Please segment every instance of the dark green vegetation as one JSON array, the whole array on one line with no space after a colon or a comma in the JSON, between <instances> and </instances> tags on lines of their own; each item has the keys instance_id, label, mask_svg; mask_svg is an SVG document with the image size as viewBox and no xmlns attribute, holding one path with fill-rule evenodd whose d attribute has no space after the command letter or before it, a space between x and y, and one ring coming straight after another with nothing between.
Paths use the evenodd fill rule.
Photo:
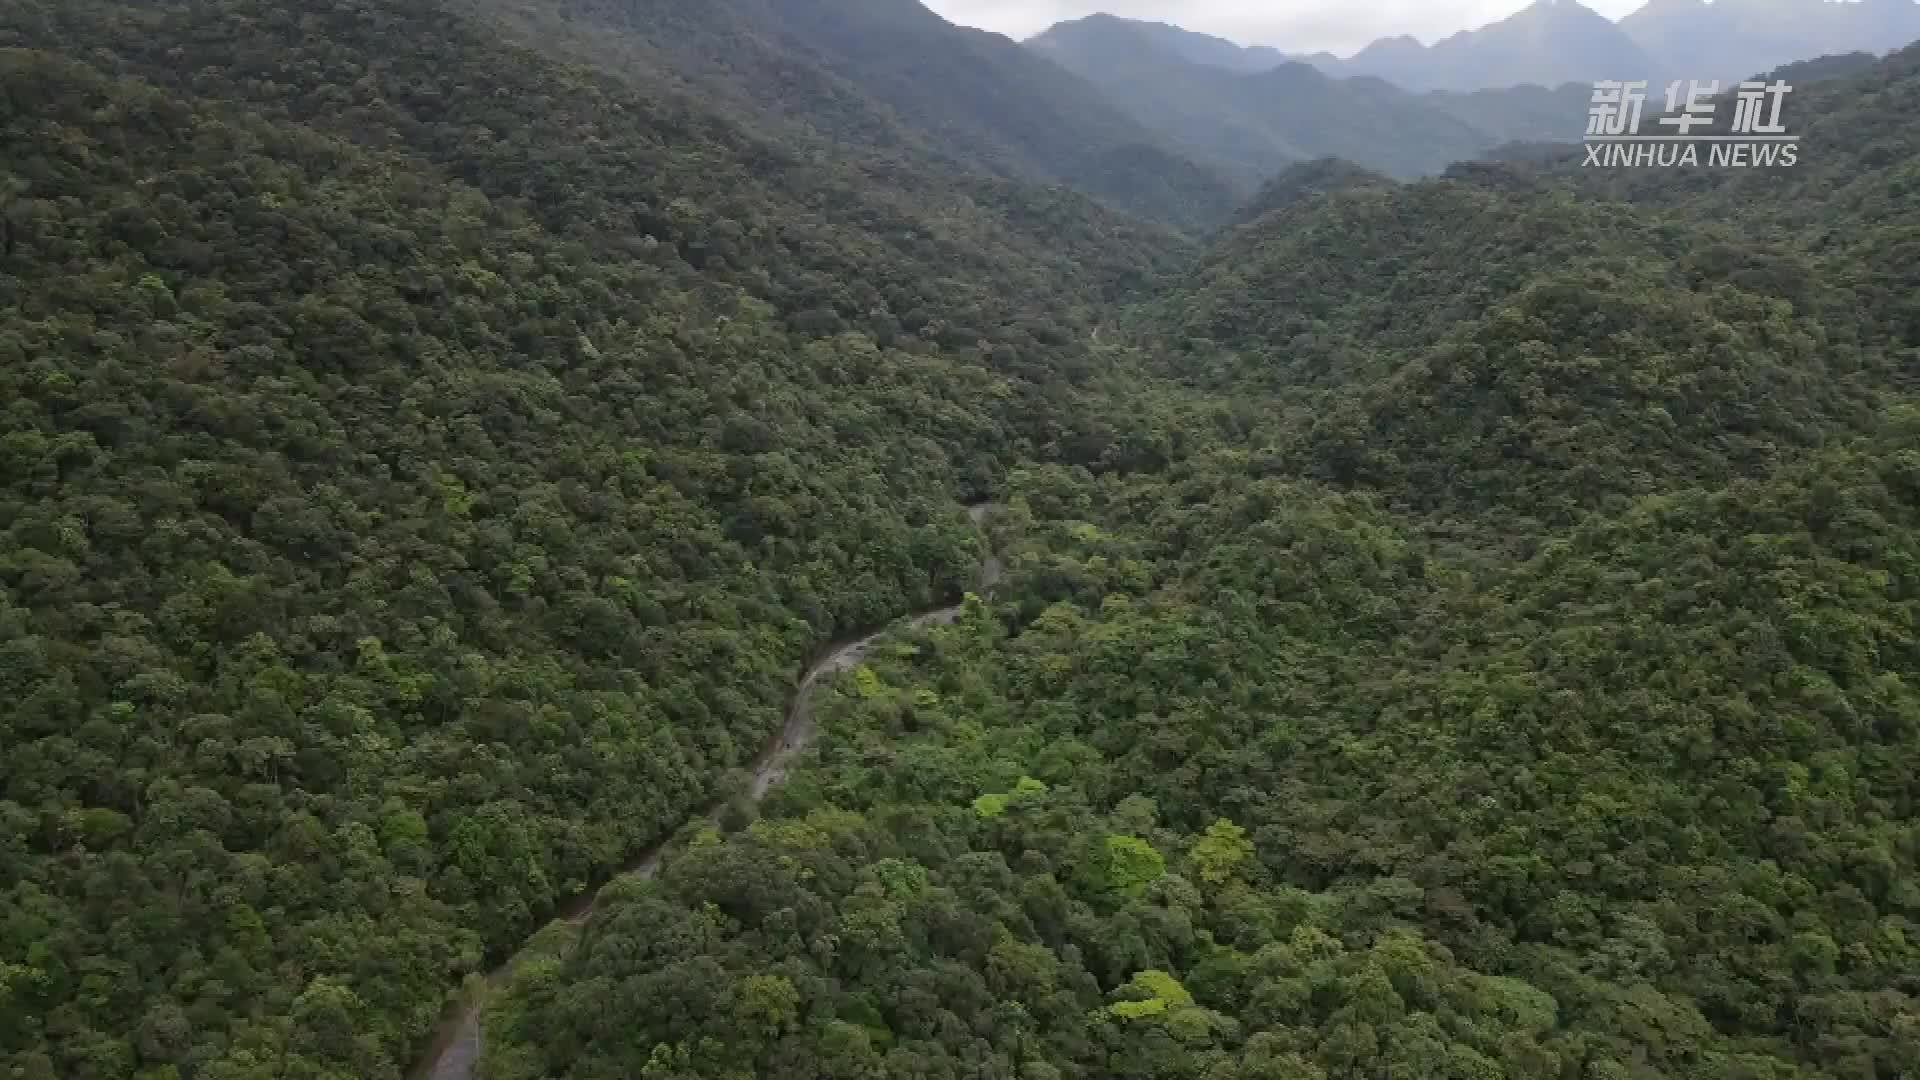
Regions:
<instances>
[{"instance_id":1,"label":"dark green vegetation","mask_svg":"<svg viewBox=\"0 0 1920 1080\"><path fill-rule=\"evenodd\" d=\"M981 553L957 503L994 494L1012 575L1000 594L828 686L816 756L763 809L691 840L654 883L616 885L584 927L543 938L490 1013L487 1069L497 1077L1806 1077L1890 1080L1920 1068L1920 790L1920 459L1915 374L1920 54L1809 91L1800 172L1611 183L1554 161L1466 168L1411 186L1324 161L1278 178L1207 252L993 155L928 117L965 97L910 96L816 42L747 34L807 95L788 112L754 108L766 88L718 72L672 34L819 4L598 8L417 0L20 0L0 8L0 979L0 1071L23 1080L392 1080L414 1059L460 978L510 954L560 903L738 783L737 768L774 729L800 666L827 640L954 597ZM925 30L912 5L847 2L847 18ZM979 115L996 145L1047 147Z\"/></svg>"},{"instance_id":2,"label":"dark green vegetation","mask_svg":"<svg viewBox=\"0 0 1920 1080\"><path fill-rule=\"evenodd\" d=\"M1125 444L1080 406L1086 310L1181 254L1179 243L1066 193L804 155L682 99L504 46L486 27L412 1L304 9L260 0L129 5L48 1L0 8L0 692L0 1059L21 1078L391 1076L412 1054L458 976L516 943L563 897L682 820L776 725L792 676L819 643L950 594L972 573L978 543L954 505L1013 460L1054 457L1098 465Z\"/></svg>"},{"instance_id":3,"label":"dark green vegetation","mask_svg":"<svg viewBox=\"0 0 1920 1080\"><path fill-rule=\"evenodd\" d=\"M1129 341L1204 406L1167 468L1095 475L1061 465L1015 470L999 532L1013 574L994 603L903 643L835 685L816 759L747 826L694 836L656 882L624 886L588 926L539 941L490 1015L492 1077L847 1077L1901 1077L1920 1067L1920 779L1920 440L1904 241L1920 208L1899 199L1920 142L1908 96L1920 89L1920 55L1906 54L1809 105L1809 131L1858 130L1863 138L1809 137L1807 174L1654 180L1612 202L1578 175L1491 166L1405 187L1329 162L1284 175L1184 283L1134 313Z\"/></svg>"},{"instance_id":4,"label":"dark green vegetation","mask_svg":"<svg viewBox=\"0 0 1920 1080\"><path fill-rule=\"evenodd\" d=\"M1240 457L1201 458L1163 477L1102 481L1067 470L1036 470L1012 482L1018 546L1009 602L902 647L841 685L817 762L741 834L697 838L660 879L620 896L581 934L520 963L511 1000L493 1014L494 1076L1065 1077L1893 1077L1920 1066L1914 754L1920 753L1920 641L1920 415L1877 436L1725 492L1682 491L1566 532L1535 557L1477 574L1368 502L1249 474Z\"/></svg>"},{"instance_id":5,"label":"dark green vegetation","mask_svg":"<svg viewBox=\"0 0 1920 1080\"><path fill-rule=\"evenodd\" d=\"M1225 219L1248 188L1170 151L1173 142L1148 128L1088 82L998 35L952 26L913 0L734 0L701 4L681 0L460 0L478 12L502 16L532 41L557 46L623 74L639 71L676 80L694 94L726 101L743 113L764 110L791 124L785 138L824 137L817 150L838 156L853 147L939 159L944 166L1075 187L1139 216L1201 231Z\"/></svg>"}]
</instances>

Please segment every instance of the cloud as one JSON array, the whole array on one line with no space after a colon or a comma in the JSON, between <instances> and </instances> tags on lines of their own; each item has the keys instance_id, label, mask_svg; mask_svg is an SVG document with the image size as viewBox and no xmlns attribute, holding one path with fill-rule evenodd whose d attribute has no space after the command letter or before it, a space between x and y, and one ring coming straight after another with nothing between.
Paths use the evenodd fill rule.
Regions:
<instances>
[{"instance_id":1,"label":"cloud","mask_svg":"<svg viewBox=\"0 0 1920 1080\"><path fill-rule=\"evenodd\" d=\"M927 0L928 6L954 22L1024 38L1058 22L1102 11L1123 17L1166 22L1248 44L1272 45L1292 53L1327 49L1346 56L1376 38L1409 33L1426 43L1501 19L1525 6L1528 0L1371 0L1365 4L1344 0L1140 0ZM1615 19L1640 6L1641 0L1589 0L1588 6Z\"/></svg>"}]
</instances>

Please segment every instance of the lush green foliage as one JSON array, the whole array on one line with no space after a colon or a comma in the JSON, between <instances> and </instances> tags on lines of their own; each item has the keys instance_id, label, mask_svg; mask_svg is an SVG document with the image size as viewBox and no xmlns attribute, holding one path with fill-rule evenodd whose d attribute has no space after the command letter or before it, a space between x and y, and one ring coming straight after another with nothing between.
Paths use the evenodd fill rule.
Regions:
<instances>
[{"instance_id":1,"label":"lush green foliage","mask_svg":"<svg viewBox=\"0 0 1920 1080\"><path fill-rule=\"evenodd\" d=\"M917 53L848 59L889 26L929 49L918 7L848 0L840 39L756 38L780 6L545 9L501 0L17 0L0 8L0 918L0 1068L23 1080L333 1080L398 1077L463 977L507 956L563 902L687 820L774 731L804 660L828 640L956 596L981 552L956 502L1002 496L1006 588L824 687L820 746L756 820L744 805L673 853L657 881L615 883L591 919L540 936L491 1012L487 1067L496 1077L1001 1076L1895 1077L1920 1068L1914 756L1920 740L1920 422L1913 414L1915 55L1810 93L1810 169L1782 176L1614 185L1545 163L1474 169L1406 187L1326 163L1280 179L1197 266L1184 242L1070 190L1023 183L1085 161L1125 160L1196 221L1208 186L1122 136L1054 147L1057 119L901 87ZM806 92L794 110L749 111L767 88L689 59L704 46L641 33L648 12L697 43L745 33ZM977 40L941 77L981 88L1010 58Z\"/></svg>"},{"instance_id":2,"label":"lush green foliage","mask_svg":"<svg viewBox=\"0 0 1920 1080\"><path fill-rule=\"evenodd\" d=\"M1004 603L890 650L871 669L882 691L838 695L817 760L742 834L705 837L672 861L660 882L631 886L594 925L524 961L489 1030L504 1041L491 1076L1045 1076L1240 1077L1892 1076L1920 1065L1914 754L1920 752L1920 457L1920 414L1907 413L1873 436L1748 484L1648 498L1617 518L1581 527L1495 574L1456 563L1366 502L1247 475L1236 455L1198 461L1163 479L1101 480L1065 469L1015 478L1012 573ZM780 1023L740 1035L766 979L792 991ZM1029 791L980 815L977 792Z\"/></svg>"},{"instance_id":3,"label":"lush green foliage","mask_svg":"<svg viewBox=\"0 0 1920 1080\"><path fill-rule=\"evenodd\" d=\"M1015 459L1061 454L1096 464L1119 442L1075 404L1087 362L1073 320L1179 248L1074 196L981 180L973 199L911 161L877 177L752 134L684 99L553 63L429 4L61 3L0 10L0 690L0 746L0 1060L22 1078L395 1076L462 975L514 945L563 898L673 827L773 730L800 662L824 640L951 595L974 568L977 541L953 505Z\"/></svg>"},{"instance_id":4,"label":"lush green foliage","mask_svg":"<svg viewBox=\"0 0 1920 1080\"><path fill-rule=\"evenodd\" d=\"M957 168L1076 187L1142 217L1198 232L1221 222L1245 193L1242 186L1169 150L1175 143L1142 123L1088 82L998 35L952 26L913 0L744 0L693 4L679 0L462 0L488 14L502 14L535 42L564 44L574 53L623 72L641 68L671 76L701 95L729 101L742 111L775 115L830 140L821 150L838 156L865 151L938 155Z\"/></svg>"},{"instance_id":5,"label":"lush green foliage","mask_svg":"<svg viewBox=\"0 0 1920 1080\"><path fill-rule=\"evenodd\" d=\"M1135 345L1182 339L1163 367L1213 407L1164 469L1102 476L1064 466L1016 471L999 537L1013 573L995 602L884 652L832 691L817 755L747 828L697 837L654 882L626 884L598 921L539 943L490 1015L493 1077L836 1077L1897 1077L1920 1067L1920 824L1920 686L1920 423L1886 247L1905 207L1864 199L1765 207L1742 235L1680 189L1616 204L1535 169L1480 168L1404 188L1324 164L1272 184L1267 207L1131 325ZM1856 162L1855 191L1897 192L1908 158ZM1901 102L1913 84L1903 56L1875 71L1875 96L1829 102ZM768 979L779 980L781 1022L740 1037ZM1912 127L1861 104L1863 127L1910 140Z\"/></svg>"}]
</instances>

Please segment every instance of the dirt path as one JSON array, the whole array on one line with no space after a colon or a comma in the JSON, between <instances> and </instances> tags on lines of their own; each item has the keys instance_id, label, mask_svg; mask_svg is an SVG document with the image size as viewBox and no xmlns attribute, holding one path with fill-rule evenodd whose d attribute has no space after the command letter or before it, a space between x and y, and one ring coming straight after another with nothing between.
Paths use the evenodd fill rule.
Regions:
<instances>
[{"instance_id":1,"label":"dirt path","mask_svg":"<svg viewBox=\"0 0 1920 1080\"><path fill-rule=\"evenodd\" d=\"M952 623L961 609L956 604L903 618L872 634L834 646L807 670L793 695L781 733L754 759L748 798L757 803L786 776L790 761L811 742L817 730L813 716L813 691L820 678L856 667L878 640L901 631L929 625ZM486 994L481 993L449 1010L426 1057L412 1074L417 1080L473 1080L483 1047L481 1016ZM668 843L664 841L645 852L616 876L652 877L660 867ZM554 921L576 924L585 920L595 909L601 890L597 887L559 910ZM1000 579L1004 570L1002 559L990 554L980 569L980 590L991 589ZM982 526L993 505L982 503L966 508L976 527ZM488 974L489 990L502 977L504 967ZM715 822L724 808L714 807L704 816Z\"/></svg>"}]
</instances>

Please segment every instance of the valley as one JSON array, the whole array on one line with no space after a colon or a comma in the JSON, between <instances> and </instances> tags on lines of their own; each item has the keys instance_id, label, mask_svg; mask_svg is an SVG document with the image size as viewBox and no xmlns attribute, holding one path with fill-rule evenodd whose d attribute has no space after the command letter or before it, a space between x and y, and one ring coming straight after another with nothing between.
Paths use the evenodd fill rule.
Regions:
<instances>
[{"instance_id":1,"label":"valley","mask_svg":"<svg viewBox=\"0 0 1920 1080\"><path fill-rule=\"evenodd\" d=\"M755 759L748 771L747 785L732 808L750 809L784 778L796 757L805 751L816 735L813 696L819 680L848 671L861 664L874 645L890 634L953 623L964 607L952 605L908 616L894 626L830 646L822 656L807 667L792 694L783 726L775 739ZM484 1051L483 1011L487 1001L478 995L453 1007L430 1042L430 1050L413 1073L425 1080L471 1080ZM665 843L653 847L614 876L646 880L656 875L667 853ZM555 922L576 927L593 915L600 893L597 889L564 906ZM988 593L1004 573L1000 558L990 553L983 560L976 585ZM969 517L978 527L993 510L992 504L982 503L968 507ZM718 826L729 807L718 807L705 815L711 826ZM503 972L490 974L489 981L498 980Z\"/></svg>"},{"instance_id":2,"label":"valley","mask_svg":"<svg viewBox=\"0 0 1920 1080\"><path fill-rule=\"evenodd\" d=\"M912 0L342 0L16 0L0 7L0 935L0 1071L17 1080L743 1080L1316 1080L1417 1077L1451 1080L1899 1080L1920 1060L1920 200L1920 51L1793 58L1798 165L1765 169L1583 169L1577 144L1587 87L1405 87L1105 18L1027 44L948 23Z\"/></svg>"}]
</instances>

